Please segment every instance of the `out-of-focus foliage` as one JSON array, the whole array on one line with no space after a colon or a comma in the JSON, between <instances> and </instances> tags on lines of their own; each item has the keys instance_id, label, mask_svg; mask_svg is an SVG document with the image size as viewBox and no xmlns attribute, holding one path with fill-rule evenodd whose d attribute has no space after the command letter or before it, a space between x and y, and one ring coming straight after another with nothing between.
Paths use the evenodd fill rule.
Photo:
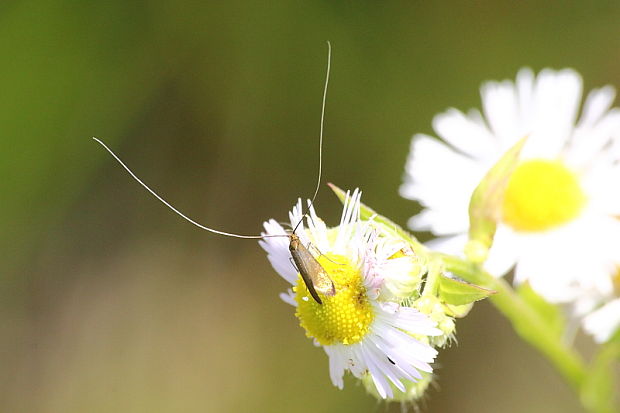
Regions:
<instances>
[{"instance_id":1,"label":"out-of-focus foliage","mask_svg":"<svg viewBox=\"0 0 620 413\"><path fill-rule=\"evenodd\" d=\"M282 219L297 197L311 195L316 172L316 150L327 39L333 44L332 81L327 107L324 177L344 187L362 187L366 201L400 224L413 213L411 204L396 195L410 137L414 132L430 132L432 115L450 106L464 109L478 105L477 89L482 80L512 77L519 67L576 67L588 81L587 88L620 83L620 59L616 59L620 8L615 2L571 2L545 7L537 2L328 2L220 2L16 0L0 3L0 252L0 325L0 410L21 412L294 411L376 411L375 401L349 382L343 393L330 386L326 356L312 347L277 294L284 287L255 243L214 237L184 223L147 195L89 138L96 135L112 145L144 179L189 215L223 230L254 233L266 218ZM438 369L440 392L430 391L427 411L501 411L560 412L578 411L567 388L538 355L517 340L508 325L483 304L459 323L459 347L441 352ZM323 187L316 206L336 224L339 202Z\"/></svg>"}]
</instances>

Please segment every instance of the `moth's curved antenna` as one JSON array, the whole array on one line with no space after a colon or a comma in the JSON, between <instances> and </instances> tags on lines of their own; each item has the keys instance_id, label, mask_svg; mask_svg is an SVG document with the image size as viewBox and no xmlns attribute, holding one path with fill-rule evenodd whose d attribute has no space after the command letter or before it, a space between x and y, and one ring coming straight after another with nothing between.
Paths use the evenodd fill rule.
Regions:
<instances>
[{"instance_id":1,"label":"moth's curved antenna","mask_svg":"<svg viewBox=\"0 0 620 413\"><path fill-rule=\"evenodd\" d=\"M112 156L130 175L136 181L162 203L182 218L199 228L215 234L244 239L260 239L274 237L290 237L290 235L246 235L231 233L214 229L198 223L181 212L164 199L148 186L103 142L94 136L93 139L112 155ZM319 143L319 162L317 182L313 196L309 204L308 209L312 207L320 188L322 173L322 162L323 140L324 122L327 92L328 88L331 65L331 43L327 40L328 54L326 76L323 93L320 124ZM299 226L308 215L307 211L291 231L293 235Z\"/></svg>"},{"instance_id":2,"label":"moth's curved antenna","mask_svg":"<svg viewBox=\"0 0 620 413\"><path fill-rule=\"evenodd\" d=\"M328 89L331 65L331 43L327 40L328 51L326 75L324 86L322 104L320 124L319 145L319 162L317 182L315 190L308 209L312 207L320 188L322 173L322 162L323 142L324 122L326 102L327 93ZM302 222L304 218L308 216L307 211L293 229L293 234Z\"/></svg>"},{"instance_id":3,"label":"moth's curved antenna","mask_svg":"<svg viewBox=\"0 0 620 413\"><path fill-rule=\"evenodd\" d=\"M135 180L156 198L175 213L187 221L201 229L220 235L245 239L260 239L272 237L288 237L288 235L243 235L226 232L207 227L195 221L184 214L177 209L160 196L140 179L110 148L95 136L93 139L109 152L114 158L131 176Z\"/></svg>"}]
</instances>

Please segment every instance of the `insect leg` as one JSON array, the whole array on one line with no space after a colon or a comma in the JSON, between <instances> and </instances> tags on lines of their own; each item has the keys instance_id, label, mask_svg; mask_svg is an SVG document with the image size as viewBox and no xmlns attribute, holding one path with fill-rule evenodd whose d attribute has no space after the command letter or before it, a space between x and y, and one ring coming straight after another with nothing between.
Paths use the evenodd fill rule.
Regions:
<instances>
[{"instance_id":1,"label":"insect leg","mask_svg":"<svg viewBox=\"0 0 620 413\"><path fill-rule=\"evenodd\" d=\"M295 263L293 258L291 257L289 257L289 260L294 269L298 272L296 273L300 273L300 271L296 264Z\"/></svg>"},{"instance_id":2,"label":"insect leg","mask_svg":"<svg viewBox=\"0 0 620 413\"><path fill-rule=\"evenodd\" d=\"M340 263L333 260L326 255L321 252L318 248L311 243L309 241L307 248L308 250L312 250L316 253L317 257L324 257L331 262L337 265L344 265L344 263Z\"/></svg>"}]
</instances>

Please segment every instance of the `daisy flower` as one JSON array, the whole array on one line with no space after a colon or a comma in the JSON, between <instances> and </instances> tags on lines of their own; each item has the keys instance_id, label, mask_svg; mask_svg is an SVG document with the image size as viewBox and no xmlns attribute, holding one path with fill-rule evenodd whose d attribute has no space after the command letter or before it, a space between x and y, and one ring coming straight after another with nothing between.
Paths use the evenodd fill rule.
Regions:
<instances>
[{"instance_id":1,"label":"daisy flower","mask_svg":"<svg viewBox=\"0 0 620 413\"><path fill-rule=\"evenodd\" d=\"M289 215L291 227L295 227L301 222L295 233L326 272L333 283L335 293L329 294L319 293L321 304L313 298L298 271L292 264L287 231L273 219L264 223L264 236L286 235L282 237L267 237L259 242L275 270L293 286L280 296L287 303L297 308L295 314L306 334L328 354L330 378L334 385L342 389L344 372L348 370L356 377L362 379L370 377L381 398L394 397L393 387L404 393L406 381L414 382L422 378L422 372L430 373L437 351L428 344L428 337L443 334L428 316L406 305L398 297L400 290L396 287L405 285L405 291L420 284L421 276L418 263L407 251L404 242L387 237L373 222L360 220L360 192L356 190L346 201L339 226L329 229L309 204L309 217L303 222L302 204L300 199ZM402 282L406 277L418 280L416 282Z\"/></svg>"},{"instance_id":2,"label":"daisy flower","mask_svg":"<svg viewBox=\"0 0 620 413\"><path fill-rule=\"evenodd\" d=\"M521 138L528 136L520 161L509 181L498 216L497 232L485 266L493 275L502 276L514 267L516 283L528 281L534 290L551 302L570 302L585 294L606 297L613 292L613 276L620 261L620 190L620 147L616 139L620 130L620 110L611 107L616 93L610 85L590 92L579 114L582 95L582 80L578 73L570 69L555 71L546 68L536 76L530 69L521 69L515 81L489 82L481 87L482 113L475 109L466 114L453 108L435 117L432 127L444 142L423 134L414 135L406 167L405 180L400 190L401 196L421 202L424 211L410 219L409 226L417 231L430 231L439 237L431 242L433 248L452 254L461 253L467 241L469 200L474 189L494 163Z\"/></svg>"}]
</instances>

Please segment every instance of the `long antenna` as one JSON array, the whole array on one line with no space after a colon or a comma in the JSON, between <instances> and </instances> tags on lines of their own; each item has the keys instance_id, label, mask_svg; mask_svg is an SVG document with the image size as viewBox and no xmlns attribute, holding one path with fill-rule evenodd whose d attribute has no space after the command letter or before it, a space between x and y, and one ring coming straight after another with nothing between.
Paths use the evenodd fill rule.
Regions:
<instances>
[{"instance_id":1,"label":"long antenna","mask_svg":"<svg viewBox=\"0 0 620 413\"><path fill-rule=\"evenodd\" d=\"M331 43L327 40L328 49L328 53L326 75L323 94L320 125L319 148L319 162L317 184L310 205L313 204L319 191L322 173L323 134L324 128L324 122L326 102L330 73L331 65Z\"/></svg>"},{"instance_id":2,"label":"long antenna","mask_svg":"<svg viewBox=\"0 0 620 413\"><path fill-rule=\"evenodd\" d=\"M320 186L322 174L322 164L323 142L324 122L326 102L327 93L328 89L331 65L331 43L327 40L328 52L326 75L324 86L322 104L320 124L319 145L319 162L317 182L315 190L308 209L312 207L317 196ZM305 213L292 231L294 233L303 220L308 215Z\"/></svg>"},{"instance_id":3,"label":"long antenna","mask_svg":"<svg viewBox=\"0 0 620 413\"><path fill-rule=\"evenodd\" d=\"M260 239L272 237L284 237L289 235L244 235L226 232L217 230L198 223L181 212L164 199L148 186L103 142L94 136L92 139L101 145L130 175L130 176L162 203L182 218L199 228L215 234L232 237L246 239ZM319 191L322 173L322 156L323 140L324 122L327 92L328 88L331 63L331 44L327 40L328 50L328 56L326 76L323 93L320 125L319 146L319 163L317 183L313 196L308 208L312 207ZM293 234L306 216L306 212L293 230Z\"/></svg>"},{"instance_id":4,"label":"long antenna","mask_svg":"<svg viewBox=\"0 0 620 413\"><path fill-rule=\"evenodd\" d=\"M288 236L286 235L242 235L216 230L205 226L193 220L178 210L160 196L140 179L110 148L97 138L93 137L94 140L106 149L127 172L141 185L156 198L177 214L192 224L202 229L216 234L238 238L249 239L262 239L268 237L277 237Z\"/></svg>"}]
</instances>

